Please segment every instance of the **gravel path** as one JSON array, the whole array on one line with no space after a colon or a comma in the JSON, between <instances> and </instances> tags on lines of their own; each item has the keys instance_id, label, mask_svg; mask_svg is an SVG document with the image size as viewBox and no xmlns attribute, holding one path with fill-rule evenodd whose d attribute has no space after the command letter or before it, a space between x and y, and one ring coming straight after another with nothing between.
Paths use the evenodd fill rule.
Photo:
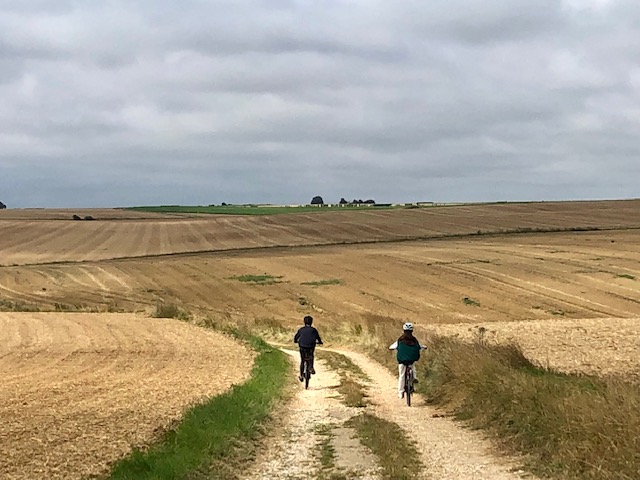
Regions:
<instances>
[{"instance_id":1,"label":"gravel path","mask_svg":"<svg viewBox=\"0 0 640 480\"><path fill-rule=\"evenodd\" d=\"M462 427L451 419L438 416L436 410L425 405L420 395L416 396L411 408L407 407L405 402L397 398L396 390L397 380L386 368L362 354L350 351L336 350L357 364L371 380L368 384L370 399L373 404L371 408L374 414L398 424L416 444L418 450L421 454L421 460L426 468L425 477L430 479L455 480L509 480L533 477L518 469L517 462L492 454L490 443L479 433Z\"/></svg>"},{"instance_id":2,"label":"gravel path","mask_svg":"<svg viewBox=\"0 0 640 480\"><path fill-rule=\"evenodd\" d=\"M344 422L363 410L344 406L336 389L341 382L338 373L330 370L325 362L316 359L317 375L313 377L308 391L301 386L294 399L283 413L283 423L266 443L268 447L242 479L292 479L331 478L332 473L342 473L342 478L376 480L381 478L377 460L366 447L362 446L352 430L343 426ZM416 445L425 468L420 478L427 480L512 480L535 478L519 469L516 461L497 454L492 450L490 442L479 433L465 428L449 418L440 416L436 410L426 406L420 395L416 396L411 408L396 397L396 379L386 368L361 353L335 349L360 367L370 380L366 384L371 405L366 408L368 412L399 425ZM330 432L336 470L328 470L320 462L320 443L323 439L323 432ZM293 361L297 362L297 352L284 350L291 355Z\"/></svg>"},{"instance_id":3,"label":"gravel path","mask_svg":"<svg viewBox=\"0 0 640 480\"><path fill-rule=\"evenodd\" d=\"M377 460L357 439L353 430L341 425L347 420L358 413L358 409L348 407L343 404L337 389L340 383L340 378L337 373L329 369L325 362L316 359L315 366L317 373L311 380L309 389L305 390L301 383L296 396L283 414L287 416L284 423L267 443L268 447L257 459L253 467L241 478L248 479L281 480L324 478L331 478L331 473L340 473L353 480L377 480L381 478L378 473ZM319 443L328 437L334 452L334 468L329 471L321 464ZM292 358L292 362L297 362L298 352L285 350Z\"/></svg>"}]
</instances>

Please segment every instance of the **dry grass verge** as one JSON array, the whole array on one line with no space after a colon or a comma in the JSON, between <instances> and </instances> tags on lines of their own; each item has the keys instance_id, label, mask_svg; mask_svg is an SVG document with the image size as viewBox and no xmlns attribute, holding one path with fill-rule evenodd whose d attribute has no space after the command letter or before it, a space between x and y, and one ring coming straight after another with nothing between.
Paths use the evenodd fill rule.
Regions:
<instances>
[{"instance_id":1,"label":"dry grass verge","mask_svg":"<svg viewBox=\"0 0 640 480\"><path fill-rule=\"evenodd\" d=\"M465 343L442 337L430 338L430 349L426 357L431 368L425 377L429 401L446 407L460 419L467 420L472 427L487 429L495 434L508 449L529 456L528 467L539 475L559 478L589 480L638 479L640 474L640 386L618 379L561 373L535 365L527 359L516 345L487 345L480 343Z\"/></svg>"},{"instance_id":2,"label":"dry grass verge","mask_svg":"<svg viewBox=\"0 0 640 480\"><path fill-rule=\"evenodd\" d=\"M169 303L157 302L155 312L153 312L153 316L157 318L172 318L185 321L191 319L192 317L191 313L186 310L181 308L175 303Z\"/></svg>"},{"instance_id":3,"label":"dry grass verge","mask_svg":"<svg viewBox=\"0 0 640 480\"><path fill-rule=\"evenodd\" d=\"M496 345L479 335L474 342L465 342L445 337L426 337L418 331L416 336L429 347L418 365L419 389L432 403L440 405L473 427L488 430L505 451L527 456L527 469L543 477L589 480L640 479L640 384L623 377L605 377L564 373L536 365L526 357L518 346L511 344ZM351 343L355 337L367 353L395 373L397 368L395 357L387 348L399 335L402 319L367 314L358 322L338 333Z\"/></svg>"}]
</instances>

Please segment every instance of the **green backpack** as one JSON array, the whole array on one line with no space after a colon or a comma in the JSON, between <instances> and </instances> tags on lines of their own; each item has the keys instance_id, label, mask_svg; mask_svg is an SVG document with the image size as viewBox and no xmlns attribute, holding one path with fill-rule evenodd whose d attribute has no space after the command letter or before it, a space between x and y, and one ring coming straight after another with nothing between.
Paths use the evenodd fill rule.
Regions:
<instances>
[{"instance_id":1,"label":"green backpack","mask_svg":"<svg viewBox=\"0 0 640 480\"><path fill-rule=\"evenodd\" d=\"M414 345L408 345L399 341L398 342L397 355L397 359L398 363L412 363L418 361L420 358L420 346L418 342Z\"/></svg>"}]
</instances>

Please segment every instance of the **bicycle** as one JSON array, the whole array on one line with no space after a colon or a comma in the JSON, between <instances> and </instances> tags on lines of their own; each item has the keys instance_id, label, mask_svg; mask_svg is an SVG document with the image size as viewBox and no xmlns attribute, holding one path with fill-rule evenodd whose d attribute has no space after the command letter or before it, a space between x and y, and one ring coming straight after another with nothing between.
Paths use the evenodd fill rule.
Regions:
<instances>
[{"instance_id":1,"label":"bicycle","mask_svg":"<svg viewBox=\"0 0 640 480\"><path fill-rule=\"evenodd\" d=\"M303 367L302 374L304 381L305 385L305 389L308 389L311 376L311 372L310 361L312 357L312 352L311 354L307 353L308 354L303 355Z\"/></svg>"},{"instance_id":2,"label":"bicycle","mask_svg":"<svg viewBox=\"0 0 640 480\"><path fill-rule=\"evenodd\" d=\"M407 406L411 406L411 396L414 392L414 378L412 365L406 365L404 377L404 393L406 400Z\"/></svg>"}]
</instances>

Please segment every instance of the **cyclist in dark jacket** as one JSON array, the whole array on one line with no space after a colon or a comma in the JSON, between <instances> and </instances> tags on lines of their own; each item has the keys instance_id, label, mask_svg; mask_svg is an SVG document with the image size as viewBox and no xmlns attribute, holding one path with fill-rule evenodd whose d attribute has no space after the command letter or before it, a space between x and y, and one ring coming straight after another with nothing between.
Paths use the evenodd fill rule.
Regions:
<instances>
[{"instance_id":1,"label":"cyclist in dark jacket","mask_svg":"<svg viewBox=\"0 0 640 480\"><path fill-rule=\"evenodd\" d=\"M313 318L310 316L304 316L304 326L300 328L294 337L294 342L299 345L301 359L300 368L299 380L303 382L303 374L304 368L303 364L304 358L309 358L310 374L316 374L313 366L314 362L314 352L316 344L322 345L323 343L316 328L312 327Z\"/></svg>"},{"instance_id":2,"label":"cyclist in dark jacket","mask_svg":"<svg viewBox=\"0 0 640 480\"><path fill-rule=\"evenodd\" d=\"M398 398L404 398L404 386L406 368L412 368L413 372L414 382L418 383L414 362L418 361L420 357L420 350L427 348L422 346L419 342L413 335L413 324L408 322L403 325L403 335L388 348L392 350L398 350L396 355L399 366L398 389Z\"/></svg>"}]
</instances>

